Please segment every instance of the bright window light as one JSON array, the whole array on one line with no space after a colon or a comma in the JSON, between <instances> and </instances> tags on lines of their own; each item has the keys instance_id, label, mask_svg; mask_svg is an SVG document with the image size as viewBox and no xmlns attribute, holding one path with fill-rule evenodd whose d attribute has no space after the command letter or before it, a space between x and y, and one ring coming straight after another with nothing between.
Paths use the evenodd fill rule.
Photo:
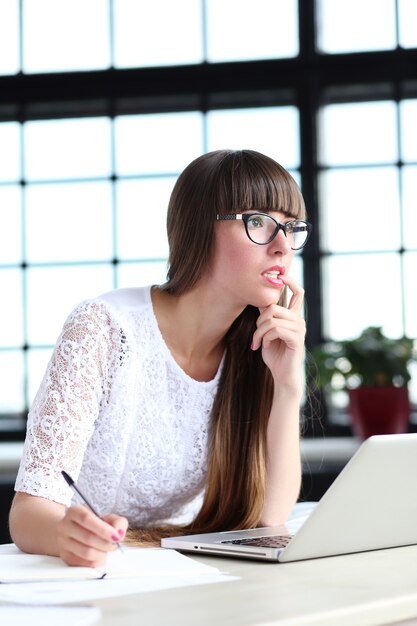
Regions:
<instances>
[{"instance_id":1,"label":"bright window light","mask_svg":"<svg viewBox=\"0 0 417 626\"><path fill-rule=\"evenodd\" d=\"M149 2L134 2L130 0L113 0L115 51L114 65L119 68L200 63L203 59L202 34L202 0L153 0Z\"/></svg>"},{"instance_id":2,"label":"bright window light","mask_svg":"<svg viewBox=\"0 0 417 626\"><path fill-rule=\"evenodd\" d=\"M28 122L24 126L25 153L24 158L26 179L32 181L95 177L102 176L109 176L111 172L111 145L110 120L106 118L82 118Z\"/></svg>"},{"instance_id":3,"label":"bright window light","mask_svg":"<svg viewBox=\"0 0 417 626\"><path fill-rule=\"evenodd\" d=\"M198 112L187 112L183 113L149 114L117 117L115 121L116 153L116 170L119 175L146 174L179 174L186 165L201 154L203 150L203 115Z\"/></svg>"},{"instance_id":4,"label":"bright window light","mask_svg":"<svg viewBox=\"0 0 417 626\"><path fill-rule=\"evenodd\" d=\"M397 44L396 37L396 29L395 0L318 0L317 8L318 12L318 50L327 53L343 53L365 51L387 50L395 48Z\"/></svg>"},{"instance_id":5,"label":"bright window light","mask_svg":"<svg viewBox=\"0 0 417 626\"><path fill-rule=\"evenodd\" d=\"M20 69L19 46L20 41L19 24L19 4L18 0L1 0L0 5L0 75L16 74Z\"/></svg>"},{"instance_id":6,"label":"bright window light","mask_svg":"<svg viewBox=\"0 0 417 626\"><path fill-rule=\"evenodd\" d=\"M337 255L324 258L322 267L323 293L324 335L331 339L338 340L359 335L368 325L381 326L388 336L401 337L403 332L401 306L387 306L387 299L393 303L401 303L401 280L400 255L393 253L377 254Z\"/></svg>"},{"instance_id":7,"label":"bright window light","mask_svg":"<svg viewBox=\"0 0 417 626\"><path fill-rule=\"evenodd\" d=\"M21 177L21 172L20 135L20 124L16 122L4 122L0 124L0 181L18 181Z\"/></svg>"},{"instance_id":8,"label":"bright window light","mask_svg":"<svg viewBox=\"0 0 417 626\"><path fill-rule=\"evenodd\" d=\"M417 4L416 0L398 0L399 4L399 43L404 48L417 48Z\"/></svg>"},{"instance_id":9,"label":"bright window light","mask_svg":"<svg viewBox=\"0 0 417 626\"><path fill-rule=\"evenodd\" d=\"M300 163L299 140L299 117L297 108L288 106L289 107L266 107L246 109L236 109L212 111L207 114L208 150L223 149L251 149L259 151L275 159L285 167L290 168L298 168Z\"/></svg>"},{"instance_id":10,"label":"bright window light","mask_svg":"<svg viewBox=\"0 0 417 626\"><path fill-rule=\"evenodd\" d=\"M28 185L26 193L26 254L29 263L43 263L89 261L110 261L113 257L112 191L110 181L64 184Z\"/></svg>"},{"instance_id":11,"label":"bright window light","mask_svg":"<svg viewBox=\"0 0 417 626\"><path fill-rule=\"evenodd\" d=\"M110 66L110 43L109 0L24 0L23 5L23 71L27 73L40 73L97 69L104 69Z\"/></svg>"},{"instance_id":12,"label":"bright window light","mask_svg":"<svg viewBox=\"0 0 417 626\"><path fill-rule=\"evenodd\" d=\"M259 0L255 3L251 0L207 0L207 32L208 60L212 62L237 61L251 59L261 59L293 57L299 53L298 30L298 2L294 0Z\"/></svg>"},{"instance_id":13,"label":"bright window light","mask_svg":"<svg viewBox=\"0 0 417 626\"><path fill-rule=\"evenodd\" d=\"M396 103L389 101L329 105L323 108L320 114L319 158L322 165L346 165L392 163L398 160L397 121L397 114Z\"/></svg>"},{"instance_id":14,"label":"bright window light","mask_svg":"<svg viewBox=\"0 0 417 626\"><path fill-rule=\"evenodd\" d=\"M399 193L398 170L394 167L382 167L378 168L363 168L329 170L322 173L320 177L320 198L321 210L320 231L323 250L331 252L376 251L395 250L401 247L401 238L399 212Z\"/></svg>"},{"instance_id":15,"label":"bright window light","mask_svg":"<svg viewBox=\"0 0 417 626\"><path fill-rule=\"evenodd\" d=\"M21 187L16 185L0 186L0 264L16 264L22 262L22 219L21 198L22 194Z\"/></svg>"}]
</instances>

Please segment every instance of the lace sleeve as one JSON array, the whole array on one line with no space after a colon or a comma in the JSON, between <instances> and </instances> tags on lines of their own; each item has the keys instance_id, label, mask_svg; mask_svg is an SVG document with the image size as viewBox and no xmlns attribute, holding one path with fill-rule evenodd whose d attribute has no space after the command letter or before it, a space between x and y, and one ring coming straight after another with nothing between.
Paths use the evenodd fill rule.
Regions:
<instances>
[{"instance_id":1,"label":"lace sleeve","mask_svg":"<svg viewBox=\"0 0 417 626\"><path fill-rule=\"evenodd\" d=\"M92 301L80 304L67 319L30 412L23 455L15 486L16 490L40 496L68 505L73 494L61 476L61 469L65 469L76 479L79 474L87 444L92 434L101 403L106 402L110 393L114 359L119 359L123 334L111 317L104 303Z\"/></svg>"}]
</instances>

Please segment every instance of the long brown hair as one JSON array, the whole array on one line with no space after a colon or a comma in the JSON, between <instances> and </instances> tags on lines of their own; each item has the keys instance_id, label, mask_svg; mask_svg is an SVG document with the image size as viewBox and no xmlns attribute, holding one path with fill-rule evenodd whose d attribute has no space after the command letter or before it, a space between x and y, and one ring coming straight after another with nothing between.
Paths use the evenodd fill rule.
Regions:
<instances>
[{"instance_id":1,"label":"long brown hair","mask_svg":"<svg viewBox=\"0 0 417 626\"><path fill-rule=\"evenodd\" d=\"M249 350L259 311L249 304L232 324L225 338L225 360L212 412L208 468L203 504L194 521L185 526L170 526L132 531L128 537L136 543L152 543L167 535L206 532L254 527L259 523L264 503L266 467L266 432L272 402L273 386L271 374L262 359L261 352ZM233 213L253 209L264 212L279 211L296 218L305 218L304 201L297 185L288 172L273 159L252 150L233 151L221 150L205 154L192 162L179 177L174 187L168 207L167 228L170 249L168 279L162 289L172 294L180 294L192 289L209 266L213 251L215 218L217 213ZM284 292L279 302L285 305Z\"/></svg>"}]
</instances>

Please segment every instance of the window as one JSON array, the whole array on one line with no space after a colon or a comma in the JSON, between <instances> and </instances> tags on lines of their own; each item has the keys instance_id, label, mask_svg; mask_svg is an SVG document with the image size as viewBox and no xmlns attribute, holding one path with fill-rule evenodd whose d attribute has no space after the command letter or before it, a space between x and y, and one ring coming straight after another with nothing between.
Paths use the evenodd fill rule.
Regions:
<instances>
[{"instance_id":1,"label":"window","mask_svg":"<svg viewBox=\"0 0 417 626\"><path fill-rule=\"evenodd\" d=\"M417 298L414 286L417 263L417 83L415 79L417 6L413 0L361 0L359 21L357 0L335 3L328 0L260 0L255 4L245 0L156 0L151 3L133 3L128 0L76 0L58 5L52 0L4 0L0 6L0 261L0 288L5 303L0 312L0 428L20 431L65 318L79 301L117 287L164 281L168 248L165 230L166 208L172 185L185 165L203 152L219 148L253 148L270 155L289 169L301 186L314 229L309 246L296 258L295 275L305 284L308 306L308 347L326 338L336 339L354 335L368 324L381 324L389 335L417 337ZM323 421L328 433L346 433L341 401L334 416L331 409ZM417 371L413 378L412 401L417 404ZM152 233L146 215L152 214Z\"/></svg>"}]
</instances>

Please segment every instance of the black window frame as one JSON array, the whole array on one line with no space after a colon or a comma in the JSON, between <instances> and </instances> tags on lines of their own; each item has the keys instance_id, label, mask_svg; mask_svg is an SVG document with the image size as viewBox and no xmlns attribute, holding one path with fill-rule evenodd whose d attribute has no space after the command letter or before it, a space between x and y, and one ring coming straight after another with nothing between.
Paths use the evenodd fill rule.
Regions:
<instances>
[{"instance_id":1,"label":"black window frame","mask_svg":"<svg viewBox=\"0 0 417 626\"><path fill-rule=\"evenodd\" d=\"M399 102L403 97L417 97L417 49L403 49L398 46L395 50L327 55L316 50L316 0L298 0L300 50L297 58L170 66L43 74L19 74L0 77L0 121L19 121L75 117L185 111L264 106L295 105L300 111L300 174L310 222L319 224L318 182L319 167L317 149L317 114L320 107L329 103L392 99ZM320 262L322 257L319 228L315 227L304 253L304 281L307 305L307 350L323 341ZM320 420L313 418L306 421L305 435L350 435L350 428L330 423L324 412ZM0 420L0 441L24 439L25 414L20 419Z\"/></svg>"}]
</instances>

